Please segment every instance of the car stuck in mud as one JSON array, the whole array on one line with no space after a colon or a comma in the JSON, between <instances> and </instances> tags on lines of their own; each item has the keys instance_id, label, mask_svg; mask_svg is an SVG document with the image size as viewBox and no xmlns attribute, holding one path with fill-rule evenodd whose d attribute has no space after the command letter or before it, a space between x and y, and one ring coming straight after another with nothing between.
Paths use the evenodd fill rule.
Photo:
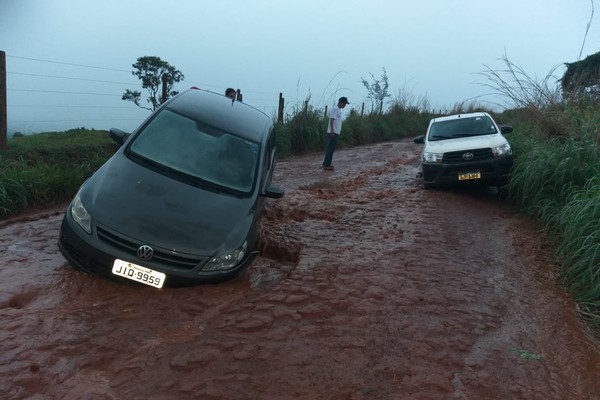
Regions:
<instances>
[{"instance_id":1,"label":"car stuck in mud","mask_svg":"<svg viewBox=\"0 0 600 400\"><path fill-rule=\"evenodd\" d=\"M266 198L280 198L284 190L272 184L276 155L273 123L270 117L249 105L203 90L189 90L173 98L158 109L130 137L117 129L111 130L111 136L121 145L117 152L83 184L66 211L60 232L59 247L64 257L76 268L110 278L130 280L155 287L191 285L196 283L221 281L235 276L256 257L257 229Z\"/></svg>"}]
</instances>

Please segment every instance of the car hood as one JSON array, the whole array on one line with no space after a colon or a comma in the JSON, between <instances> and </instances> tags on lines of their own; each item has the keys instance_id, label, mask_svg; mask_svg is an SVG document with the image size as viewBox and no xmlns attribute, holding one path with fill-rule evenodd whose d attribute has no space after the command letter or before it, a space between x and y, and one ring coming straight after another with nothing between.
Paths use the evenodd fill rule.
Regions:
<instances>
[{"instance_id":1,"label":"car hood","mask_svg":"<svg viewBox=\"0 0 600 400\"><path fill-rule=\"evenodd\" d=\"M256 214L254 197L248 198L239 198L229 194L212 192L174 179L144 167L128 159L122 152L118 152L93 175L83 186L80 195L83 204L95 223L137 241L169 250L188 254L211 255L223 245L230 250L242 244L252 228Z\"/></svg>"},{"instance_id":2,"label":"car hood","mask_svg":"<svg viewBox=\"0 0 600 400\"><path fill-rule=\"evenodd\" d=\"M485 135L450 139L435 141L429 141L426 143L425 150L429 152L437 153L441 153L481 148L490 148L499 146L507 143L507 141L503 135L499 134L494 134L492 135Z\"/></svg>"}]
</instances>

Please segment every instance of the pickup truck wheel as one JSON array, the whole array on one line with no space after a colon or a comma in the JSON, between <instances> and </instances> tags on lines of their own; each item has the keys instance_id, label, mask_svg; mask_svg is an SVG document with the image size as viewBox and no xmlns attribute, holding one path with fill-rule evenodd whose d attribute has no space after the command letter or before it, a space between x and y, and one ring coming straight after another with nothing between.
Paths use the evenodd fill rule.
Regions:
<instances>
[{"instance_id":1,"label":"pickup truck wheel","mask_svg":"<svg viewBox=\"0 0 600 400\"><path fill-rule=\"evenodd\" d=\"M508 190L505 184L500 186L497 186L497 188L498 196L503 199L507 199L508 197Z\"/></svg>"}]
</instances>

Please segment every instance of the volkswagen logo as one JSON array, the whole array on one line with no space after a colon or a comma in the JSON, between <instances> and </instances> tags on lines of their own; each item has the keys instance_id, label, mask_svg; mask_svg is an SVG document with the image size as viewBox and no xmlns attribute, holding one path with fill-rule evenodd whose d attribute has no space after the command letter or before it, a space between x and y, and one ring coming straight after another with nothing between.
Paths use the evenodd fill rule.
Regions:
<instances>
[{"instance_id":1,"label":"volkswagen logo","mask_svg":"<svg viewBox=\"0 0 600 400\"><path fill-rule=\"evenodd\" d=\"M152 259L154 251L153 250L150 246L146 245L141 245L137 250L137 256L142 260L148 261Z\"/></svg>"},{"instance_id":2,"label":"volkswagen logo","mask_svg":"<svg viewBox=\"0 0 600 400\"><path fill-rule=\"evenodd\" d=\"M462 156L463 160L468 161L473 159L474 157L473 153L469 152L462 154Z\"/></svg>"}]
</instances>

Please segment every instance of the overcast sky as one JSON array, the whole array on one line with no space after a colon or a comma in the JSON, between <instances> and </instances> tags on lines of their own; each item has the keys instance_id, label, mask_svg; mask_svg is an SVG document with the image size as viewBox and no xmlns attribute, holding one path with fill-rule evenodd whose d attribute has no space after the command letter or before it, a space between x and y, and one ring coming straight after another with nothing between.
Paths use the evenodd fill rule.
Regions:
<instances>
[{"instance_id":1,"label":"overcast sky","mask_svg":"<svg viewBox=\"0 0 600 400\"><path fill-rule=\"evenodd\" d=\"M391 98L427 99L433 109L450 109L454 104L473 100L498 102L483 84L489 83L482 74L488 67L499 70L505 66L500 59L505 56L533 77L543 78L554 69L558 79L564 71L563 65L600 51L600 10L597 5L587 36L586 29L592 15L591 0L371 0L320 1L314 0L230 0L226 1L182 0L0 0L0 50L7 52L8 130L35 132L81 127L103 129L114 127L132 131L149 113L120 98L125 89L141 90L140 82L131 73L133 63L141 56L158 56L181 71L186 79L176 87L180 91L195 85L221 93L229 86L241 89L245 101L274 116L280 94L284 95L287 113L309 97L313 107L332 105L339 96L347 96L354 108L369 100L361 79L381 78L384 67L389 78Z\"/></svg>"}]
</instances>

